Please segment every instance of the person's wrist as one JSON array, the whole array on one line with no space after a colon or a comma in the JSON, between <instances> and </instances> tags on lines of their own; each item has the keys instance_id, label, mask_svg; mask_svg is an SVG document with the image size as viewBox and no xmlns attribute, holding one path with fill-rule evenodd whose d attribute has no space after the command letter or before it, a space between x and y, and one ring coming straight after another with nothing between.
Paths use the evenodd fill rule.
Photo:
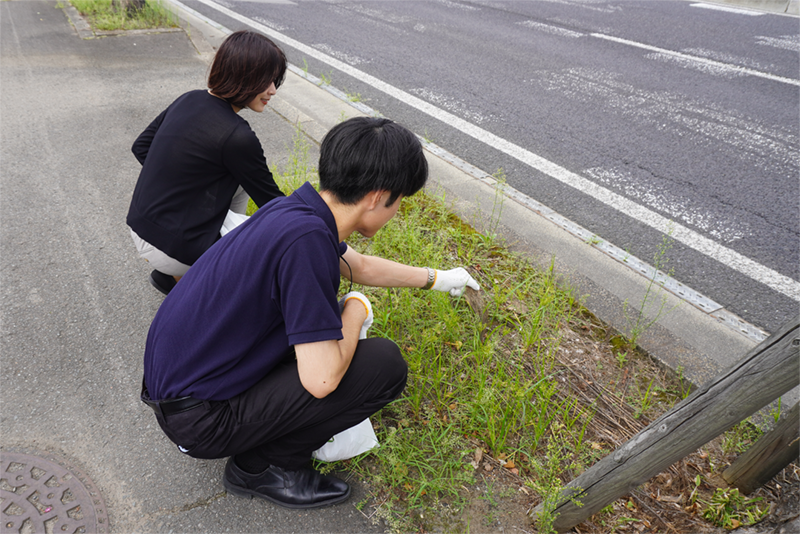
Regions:
<instances>
[{"instance_id":1,"label":"person's wrist","mask_svg":"<svg viewBox=\"0 0 800 534\"><path fill-rule=\"evenodd\" d=\"M352 301L356 301L356 303L360 304L364 311L364 316L362 320L361 318L362 324L369 316L369 310L366 303L365 303L360 299L356 297L349 297L345 302L345 310L349 307L346 305ZM352 313L358 313L357 311ZM357 310L359 308L354 308Z\"/></svg>"},{"instance_id":2,"label":"person's wrist","mask_svg":"<svg viewBox=\"0 0 800 534\"><path fill-rule=\"evenodd\" d=\"M437 273L436 275L436 270L429 267L424 267L428 270L428 275L426 283L421 289L428 290L432 288L436 281Z\"/></svg>"}]
</instances>

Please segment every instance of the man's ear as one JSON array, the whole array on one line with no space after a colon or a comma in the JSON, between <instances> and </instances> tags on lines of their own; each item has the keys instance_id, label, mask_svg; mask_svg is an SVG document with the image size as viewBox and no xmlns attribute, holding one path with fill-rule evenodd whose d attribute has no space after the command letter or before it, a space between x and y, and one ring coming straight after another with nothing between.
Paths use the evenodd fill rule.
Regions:
<instances>
[{"instance_id":1,"label":"man's ear","mask_svg":"<svg viewBox=\"0 0 800 534\"><path fill-rule=\"evenodd\" d=\"M384 190L370 191L365 197L368 202L367 206L369 210L372 210L382 203L382 197L386 191Z\"/></svg>"}]
</instances>

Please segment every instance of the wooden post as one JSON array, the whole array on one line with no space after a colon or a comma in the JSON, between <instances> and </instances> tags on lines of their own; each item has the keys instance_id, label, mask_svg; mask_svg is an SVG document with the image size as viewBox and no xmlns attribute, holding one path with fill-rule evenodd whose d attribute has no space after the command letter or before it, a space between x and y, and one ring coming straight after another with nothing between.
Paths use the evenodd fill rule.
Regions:
<instances>
[{"instance_id":1,"label":"wooden post","mask_svg":"<svg viewBox=\"0 0 800 534\"><path fill-rule=\"evenodd\" d=\"M800 403L797 403L772 430L765 434L729 467L722 473L725 481L736 487L745 495L759 488L770 480L791 462L800 457Z\"/></svg>"},{"instance_id":2,"label":"wooden post","mask_svg":"<svg viewBox=\"0 0 800 534\"><path fill-rule=\"evenodd\" d=\"M704 385L688 398L656 420L626 443L583 473L564 488L552 512L555 516L553 527L560 532L568 530L697 449L729 428L762 408L800 383L800 316L797 316L753 349L731 368ZM531 520L535 521L542 509L541 504L529 513Z\"/></svg>"}]
</instances>

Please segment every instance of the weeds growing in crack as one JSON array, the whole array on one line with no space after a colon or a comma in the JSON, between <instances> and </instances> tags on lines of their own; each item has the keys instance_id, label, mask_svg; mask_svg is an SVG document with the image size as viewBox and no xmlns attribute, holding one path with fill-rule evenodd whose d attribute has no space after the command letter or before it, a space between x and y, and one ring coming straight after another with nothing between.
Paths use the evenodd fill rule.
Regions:
<instances>
[{"instance_id":1,"label":"weeds growing in crack","mask_svg":"<svg viewBox=\"0 0 800 534\"><path fill-rule=\"evenodd\" d=\"M673 273L672 269L663 274L662 269L669 261L668 254L673 245L672 233L673 229L671 225L668 231L663 237L654 256L653 272L649 279L644 295L636 309L632 311L627 300L623 304L623 312L627 323L628 339L631 345L635 347L640 336L661 318L664 313L667 302L667 296L662 285L667 278L671 277ZM649 309L653 306L657 307L655 313L649 313ZM674 306L679 306L680 302ZM674 307L667 311L672 311Z\"/></svg>"}]
</instances>

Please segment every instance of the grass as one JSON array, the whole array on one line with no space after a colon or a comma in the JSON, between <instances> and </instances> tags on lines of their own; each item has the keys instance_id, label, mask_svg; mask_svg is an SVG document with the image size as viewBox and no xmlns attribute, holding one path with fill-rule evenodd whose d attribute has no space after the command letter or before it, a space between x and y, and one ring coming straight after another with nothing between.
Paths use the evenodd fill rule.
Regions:
<instances>
[{"instance_id":1,"label":"grass","mask_svg":"<svg viewBox=\"0 0 800 534\"><path fill-rule=\"evenodd\" d=\"M178 18L171 11L167 9L158 0L148 0L144 8L130 13L123 10L115 10L111 0L69 0L72 4L87 20L95 30L105 31L160 28L178 27Z\"/></svg>"},{"instance_id":2,"label":"grass","mask_svg":"<svg viewBox=\"0 0 800 534\"><path fill-rule=\"evenodd\" d=\"M370 240L355 236L347 243L363 253L390 258L403 263L447 268L465 265L482 286L482 291L458 300L439 292L402 289L360 288L374 303L375 320L370 335L391 338L401 347L409 365L409 381L403 397L372 417L381 446L378 453L323 468L344 467L366 481L374 488L374 499L383 502L378 514L398 531L440 529L443 516L450 525L467 504L464 488L474 484L485 463L474 463L474 451L479 448L487 459L501 459L500 469L540 473L544 468L535 458L535 451L549 442L568 445L561 454L570 458L583 454L583 432L592 414L558 395L557 373L554 369L562 328L566 328L578 308L570 291L557 285L552 271L541 272L504 248L497 239L481 235L449 212L444 201L421 193L403 201L397 216ZM300 131L295 136L291 159L276 179L286 193L316 176L307 162L308 144Z\"/></svg>"},{"instance_id":3,"label":"grass","mask_svg":"<svg viewBox=\"0 0 800 534\"><path fill-rule=\"evenodd\" d=\"M403 263L448 268L464 265L481 284L482 291L457 300L438 292L403 289L360 288L374 304L375 321L369 335L390 338L400 345L409 365L409 381L403 397L372 417L381 446L379 452L334 465L321 465L324 470L345 468L367 482L374 491L370 499L376 513L398 532L465 528L458 518L468 505L469 491L489 465L518 477L534 476L539 481L530 485L539 495L554 494L561 486L561 476L585 462L591 452L583 437L593 411L561 393L556 356L564 329L569 328L580 309L569 289L557 285L553 270L542 271L506 249L497 238L482 235L450 213L444 200L421 193L404 200L397 216L370 240L354 236L347 243L363 253L390 258ZM286 193L316 176L307 161L309 145L301 131L296 134L291 158L275 179ZM479 450L486 461L475 462L475 450Z\"/></svg>"},{"instance_id":4,"label":"grass","mask_svg":"<svg viewBox=\"0 0 800 534\"><path fill-rule=\"evenodd\" d=\"M362 289L376 304L372 335L394 339L404 351L410 370L405 396L373 417L382 446L367 465L354 461L350 468L377 486L395 488L388 495L394 512L389 518L401 531L443 528L435 523L443 499L451 505L453 513L465 507L463 488L475 482L476 467L468 463L476 447L520 472L533 470L532 454L557 432L560 443L569 443L570 455L581 455L583 430L590 414L556 395L555 352L559 347L560 329L568 325L576 309L572 294L556 284L552 271L543 273L451 215L441 200L421 194L404 201L399 217L391 221L372 240L353 239L350 244L364 253L391 258L402 263L443 267L465 265L484 289L472 299L453 300L447 294L401 289Z\"/></svg>"},{"instance_id":5,"label":"grass","mask_svg":"<svg viewBox=\"0 0 800 534\"><path fill-rule=\"evenodd\" d=\"M410 289L356 288L369 296L375 316L370 335L393 339L401 348L409 366L409 382L402 397L371 417L381 447L377 451L343 462L317 465L324 471L346 471L367 485L368 495L355 506L368 518L384 520L393 532L456 532L485 531L514 506L522 511L508 528L528 529L525 511L543 501L545 512L539 516L536 532L552 532L552 507L565 483L626 441L687 394L680 376L672 377L624 339L622 356L618 333L599 323L556 278L553 268L541 270L508 249L497 236L479 233L448 211L446 200L421 193L403 200L398 215L370 240L354 236L347 243L361 252L390 258L403 263L448 268L464 265L483 287L456 300L443 293ZM667 501L649 500L646 493L636 493L609 506L594 521L581 523L581 532L624 532L630 524L674 524L692 532L702 519L699 511L690 516ZM286 194L308 181L318 186L314 167L308 163L310 143L298 129L290 158L274 177ZM664 493L691 491L687 472L669 472L662 476ZM499 218L500 199L489 218Z\"/></svg>"},{"instance_id":6,"label":"grass","mask_svg":"<svg viewBox=\"0 0 800 534\"><path fill-rule=\"evenodd\" d=\"M668 254L673 245L671 224L669 231L662 239L653 258L654 262L652 275L649 280L646 291L638 307L632 314L627 299L624 304L623 311L628 323L628 339L631 345L636 345L639 337L654 324L658 321L664 312L667 301L664 289L657 280L662 269L669 261ZM646 312L648 308L656 308L652 316L648 317ZM672 276L672 270L665 274L667 278ZM657 299L658 303L653 302Z\"/></svg>"},{"instance_id":7,"label":"grass","mask_svg":"<svg viewBox=\"0 0 800 534\"><path fill-rule=\"evenodd\" d=\"M769 507L761 504L763 499L759 497L753 498L746 498L740 494L738 488L717 488L708 501L702 501L704 506L702 514L704 518L714 525L730 530L745 526L753 525L763 519L769 513Z\"/></svg>"}]
</instances>

